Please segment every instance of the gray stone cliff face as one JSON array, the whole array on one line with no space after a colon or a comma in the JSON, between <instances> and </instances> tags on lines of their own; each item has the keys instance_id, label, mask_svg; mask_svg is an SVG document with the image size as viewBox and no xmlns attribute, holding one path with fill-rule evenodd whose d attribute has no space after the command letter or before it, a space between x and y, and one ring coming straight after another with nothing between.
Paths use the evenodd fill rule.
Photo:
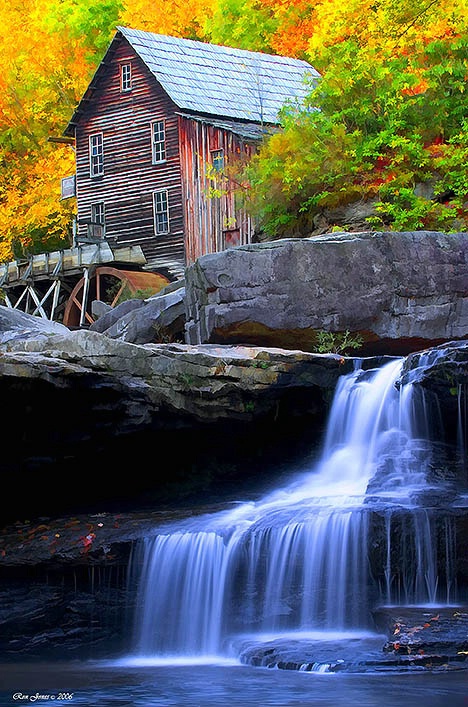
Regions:
<instances>
[{"instance_id":1,"label":"gray stone cliff face","mask_svg":"<svg viewBox=\"0 0 468 707\"><path fill-rule=\"evenodd\" d=\"M365 354L378 352L404 354L446 341L465 338L468 333L468 233L445 234L437 232L378 233L367 232L329 234L312 238L290 239L239 247L199 258L186 272L187 343L248 343L314 350L317 331L324 330L339 333L349 331L363 336Z\"/></svg>"},{"instance_id":2,"label":"gray stone cliff face","mask_svg":"<svg viewBox=\"0 0 468 707\"><path fill-rule=\"evenodd\" d=\"M331 396L339 376L352 369L354 360L334 354L329 355L251 346L164 344L134 344L93 331L68 329L5 307L0 307L0 395L4 412L3 433L6 444L1 467L13 485L10 497L3 496L2 515L15 518L101 503L124 506L134 494L148 494L145 502L159 503L188 494L221 494L228 485L220 481L228 473L233 494L239 467L240 476L257 482L268 469L268 460L280 454L281 438L289 440L289 456L298 454L306 440L309 448L318 440ZM29 492L21 494L25 483Z\"/></svg>"}]
</instances>

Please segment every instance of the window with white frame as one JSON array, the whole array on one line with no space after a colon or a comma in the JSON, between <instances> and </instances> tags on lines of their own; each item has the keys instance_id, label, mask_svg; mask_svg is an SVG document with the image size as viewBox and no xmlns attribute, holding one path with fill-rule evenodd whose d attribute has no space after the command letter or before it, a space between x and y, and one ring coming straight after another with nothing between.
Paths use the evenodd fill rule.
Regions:
<instances>
[{"instance_id":1,"label":"window with white frame","mask_svg":"<svg viewBox=\"0 0 468 707\"><path fill-rule=\"evenodd\" d=\"M155 233L156 235L160 234L169 233L169 219L168 196L168 190L162 190L160 191L153 192L154 225Z\"/></svg>"},{"instance_id":2,"label":"window with white frame","mask_svg":"<svg viewBox=\"0 0 468 707\"><path fill-rule=\"evenodd\" d=\"M105 206L104 202L98 202L91 205L91 218L93 223L104 225L105 221Z\"/></svg>"},{"instance_id":3,"label":"window with white frame","mask_svg":"<svg viewBox=\"0 0 468 707\"><path fill-rule=\"evenodd\" d=\"M103 133L97 133L90 135L89 140L90 175L92 177L102 175L104 172Z\"/></svg>"},{"instance_id":4,"label":"window with white frame","mask_svg":"<svg viewBox=\"0 0 468 707\"><path fill-rule=\"evenodd\" d=\"M166 150L165 127L165 120L156 121L151 124L152 150L152 162L157 163L165 161L166 157Z\"/></svg>"},{"instance_id":5,"label":"window with white frame","mask_svg":"<svg viewBox=\"0 0 468 707\"><path fill-rule=\"evenodd\" d=\"M130 91L132 88L132 86L131 63L126 63L125 64L121 64L120 69L120 87L122 92Z\"/></svg>"}]
</instances>

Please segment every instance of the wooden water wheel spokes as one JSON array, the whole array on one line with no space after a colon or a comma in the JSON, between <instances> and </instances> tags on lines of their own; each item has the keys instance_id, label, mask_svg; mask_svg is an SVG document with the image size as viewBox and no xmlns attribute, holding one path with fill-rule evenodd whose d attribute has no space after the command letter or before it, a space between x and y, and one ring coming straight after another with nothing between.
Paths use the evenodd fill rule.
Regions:
<instances>
[{"instance_id":1,"label":"wooden water wheel spokes","mask_svg":"<svg viewBox=\"0 0 468 707\"><path fill-rule=\"evenodd\" d=\"M64 313L63 322L66 326L73 327L88 326L95 321L91 309L92 302L98 300L114 307L126 294L130 297L139 291L147 297L158 292L168 284L169 280L161 274L138 271L123 270L108 266L98 266L93 269L85 269L82 277L74 287L67 301Z\"/></svg>"}]
</instances>

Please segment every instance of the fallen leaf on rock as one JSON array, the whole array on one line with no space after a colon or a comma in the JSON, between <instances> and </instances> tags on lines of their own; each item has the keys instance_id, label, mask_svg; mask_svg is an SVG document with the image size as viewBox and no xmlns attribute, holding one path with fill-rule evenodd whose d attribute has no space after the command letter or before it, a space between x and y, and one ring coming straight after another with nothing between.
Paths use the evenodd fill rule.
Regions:
<instances>
[{"instance_id":1,"label":"fallen leaf on rock","mask_svg":"<svg viewBox=\"0 0 468 707\"><path fill-rule=\"evenodd\" d=\"M87 552L91 546L93 541L95 537L95 533L91 533L84 537L80 538L81 541L84 546L83 552Z\"/></svg>"},{"instance_id":2,"label":"fallen leaf on rock","mask_svg":"<svg viewBox=\"0 0 468 707\"><path fill-rule=\"evenodd\" d=\"M423 630L424 627L422 626L415 626L417 627L413 627L407 630L407 633L412 634L413 634L422 630Z\"/></svg>"}]
</instances>

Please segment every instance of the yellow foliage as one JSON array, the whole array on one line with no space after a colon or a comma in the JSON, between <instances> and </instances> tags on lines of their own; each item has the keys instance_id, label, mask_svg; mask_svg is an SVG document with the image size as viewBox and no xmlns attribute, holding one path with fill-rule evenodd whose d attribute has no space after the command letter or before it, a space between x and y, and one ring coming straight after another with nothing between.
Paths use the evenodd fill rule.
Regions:
<instances>
[{"instance_id":1,"label":"yellow foliage","mask_svg":"<svg viewBox=\"0 0 468 707\"><path fill-rule=\"evenodd\" d=\"M147 0L133 0L126 4L121 14L120 19L122 25L142 30L182 37L200 39L204 38L204 27L206 19L213 13L214 0L181 0L170 2Z\"/></svg>"},{"instance_id":2,"label":"yellow foliage","mask_svg":"<svg viewBox=\"0 0 468 707\"><path fill-rule=\"evenodd\" d=\"M429 41L465 31L468 14L468 3L464 0L382 0L348 0L344 3L333 0L320 0L315 6L316 31L310 36L308 46L309 54L312 59L320 56L325 48L334 46L350 38L373 50L378 49L389 52L409 51Z\"/></svg>"},{"instance_id":3,"label":"yellow foliage","mask_svg":"<svg viewBox=\"0 0 468 707\"><path fill-rule=\"evenodd\" d=\"M25 253L35 245L34 238L35 233L39 232L46 251L48 241L53 243L62 239L65 245L71 245L65 240L70 228L70 223L75 205L73 199L60 201L60 175L74 174L74 157L72 151L64 147L49 149L41 156L34 159L19 162L11 168L7 184L3 183L0 193L0 262L11 260L14 256L14 247L20 245Z\"/></svg>"}]
</instances>

